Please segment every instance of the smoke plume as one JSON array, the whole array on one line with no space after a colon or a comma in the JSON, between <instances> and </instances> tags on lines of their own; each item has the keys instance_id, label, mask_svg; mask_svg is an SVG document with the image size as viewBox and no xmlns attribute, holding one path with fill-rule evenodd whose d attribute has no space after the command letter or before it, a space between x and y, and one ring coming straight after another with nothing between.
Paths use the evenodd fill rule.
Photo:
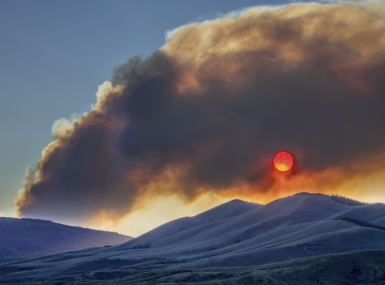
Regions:
<instances>
[{"instance_id":1,"label":"smoke plume","mask_svg":"<svg viewBox=\"0 0 385 285\"><path fill-rule=\"evenodd\" d=\"M21 216L62 218L85 221L101 213L112 218L120 217L142 207L150 197L176 195L188 202L208 192L229 196L252 195L257 198L290 187L305 187L309 191L324 191L325 187L336 187L350 179L368 175L385 168L385 4L373 3L314 4L295 4L273 8L257 7L209 21L182 26L167 34L167 43L148 58L134 57L115 69L112 81L101 85L97 94L97 102L91 111L77 118L57 121L53 127L54 141L45 148L39 161L34 168L29 169L24 188L14 201ZM290 151L296 159L296 170L291 176L277 182L271 175L271 161L275 153L282 150Z\"/></svg>"}]
</instances>

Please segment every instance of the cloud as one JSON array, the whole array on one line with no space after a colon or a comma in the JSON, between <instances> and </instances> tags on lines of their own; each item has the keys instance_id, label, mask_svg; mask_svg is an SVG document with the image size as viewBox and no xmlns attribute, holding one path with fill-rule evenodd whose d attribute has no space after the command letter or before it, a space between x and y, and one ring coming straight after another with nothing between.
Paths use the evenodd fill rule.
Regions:
<instances>
[{"instance_id":1,"label":"cloud","mask_svg":"<svg viewBox=\"0 0 385 285\"><path fill-rule=\"evenodd\" d=\"M168 34L166 45L147 58L135 57L115 69L111 84L107 82L100 86L97 95L97 102L92 111L71 121L60 119L53 128L56 139L44 149L32 180L27 177L24 188L14 202L20 216L49 217L57 219L86 220L101 215L116 219L143 207L149 199L174 195L191 202L207 192L228 196L252 195L267 196L285 193L285 189L308 187L308 191L324 191L345 185L347 180L371 174L384 168L385 147L385 82L385 5L380 3L355 3L321 4L311 3L269 8L253 8L210 21L182 26ZM296 159L296 171L282 180L271 174L271 159L279 150L288 150Z\"/></svg>"}]
</instances>

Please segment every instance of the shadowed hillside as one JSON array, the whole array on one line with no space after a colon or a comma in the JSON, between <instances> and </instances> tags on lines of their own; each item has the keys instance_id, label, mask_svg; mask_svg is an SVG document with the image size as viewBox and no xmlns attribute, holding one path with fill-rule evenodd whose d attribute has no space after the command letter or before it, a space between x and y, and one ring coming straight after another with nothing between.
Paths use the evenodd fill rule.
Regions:
<instances>
[{"instance_id":1,"label":"shadowed hillside","mask_svg":"<svg viewBox=\"0 0 385 285\"><path fill-rule=\"evenodd\" d=\"M131 237L126 236L111 232L100 231L84 228L67 226L44 220L30 219L0 218L0 262L5 262L15 260L65 252L83 249L93 247L100 247L108 245L115 245L123 243L131 239Z\"/></svg>"}]
</instances>

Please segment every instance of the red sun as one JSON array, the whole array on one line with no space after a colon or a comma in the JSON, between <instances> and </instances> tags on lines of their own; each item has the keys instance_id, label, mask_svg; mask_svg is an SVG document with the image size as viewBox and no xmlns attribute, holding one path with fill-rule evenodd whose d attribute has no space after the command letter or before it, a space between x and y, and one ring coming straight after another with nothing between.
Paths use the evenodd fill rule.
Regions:
<instances>
[{"instance_id":1,"label":"red sun","mask_svg":"<svg viewBox=\"0 0 385 285\"><path fill-rule=\"evenodd\" d=\"M293 166L294 161L292 155L289 153L284 151L278 153L274 156L273 163L276 169L282 172L289 171Z\"/></svg>"}]
</instances>

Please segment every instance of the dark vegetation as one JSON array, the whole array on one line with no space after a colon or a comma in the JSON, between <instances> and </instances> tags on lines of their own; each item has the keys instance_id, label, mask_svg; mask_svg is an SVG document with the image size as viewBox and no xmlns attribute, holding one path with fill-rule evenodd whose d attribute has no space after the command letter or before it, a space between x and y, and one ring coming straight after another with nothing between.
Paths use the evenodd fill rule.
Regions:
<instances>
[{"instance_id":1,"label":"dark vegetation","mask_svg":"<svg viewBox=\"0 0 385 285\"><path fill-rule=\"evenodd\" d=\"M385 227L368 222L363 220L351 217L347 217L345 216L339 219L351 222L360 226L372 228L383 230L385 231Z\"/></svg>"},{"instance_id":2,"label":"dark vegetation","mask_svg":"<svg viewBox=\"0 0 385 285\"><path fill-rule=\"evenodd\" d=\"M151 246L151 245L149 242L148 244L142 245L133 246L132 249L144 249L152 247Z\"/></svg>"},{"instance_id":3,"label":"dark vegetation","mask_svg":"<svg viewBox=\"0 0 385 285\"><path fill-rule=\"evenodd\" d=\"M245 202L255 205L260 206L262 206L265 205L254 201L244 200Z\"/></svg>"},{"instance_id":4,"label":"dark vegetation","mask_svg":"<svg viewBox=\"0 0 385 285\"><path fill-rule=\"evenodd\" d=\"M80 258L85 257L92 256L92 254L84 254L80 255L66 255L60 256L57 258L53 258L55 259L48 258L47 262L56 262L68 260Z\"/></svg>"},{"instance_id":5,"label":"dark vegetation","mask_svg":"<svg viewBox=\"0 0 385 285\"><path fill-rule=\"evenodd\" d=\"M349 198L346 197L338 194L333 194L329 196L331 199L338 203L347 205L352 206L359 206L367 204L370 204L368 203L367 203L359 201Z\"/></svg>"}]
</instances>

